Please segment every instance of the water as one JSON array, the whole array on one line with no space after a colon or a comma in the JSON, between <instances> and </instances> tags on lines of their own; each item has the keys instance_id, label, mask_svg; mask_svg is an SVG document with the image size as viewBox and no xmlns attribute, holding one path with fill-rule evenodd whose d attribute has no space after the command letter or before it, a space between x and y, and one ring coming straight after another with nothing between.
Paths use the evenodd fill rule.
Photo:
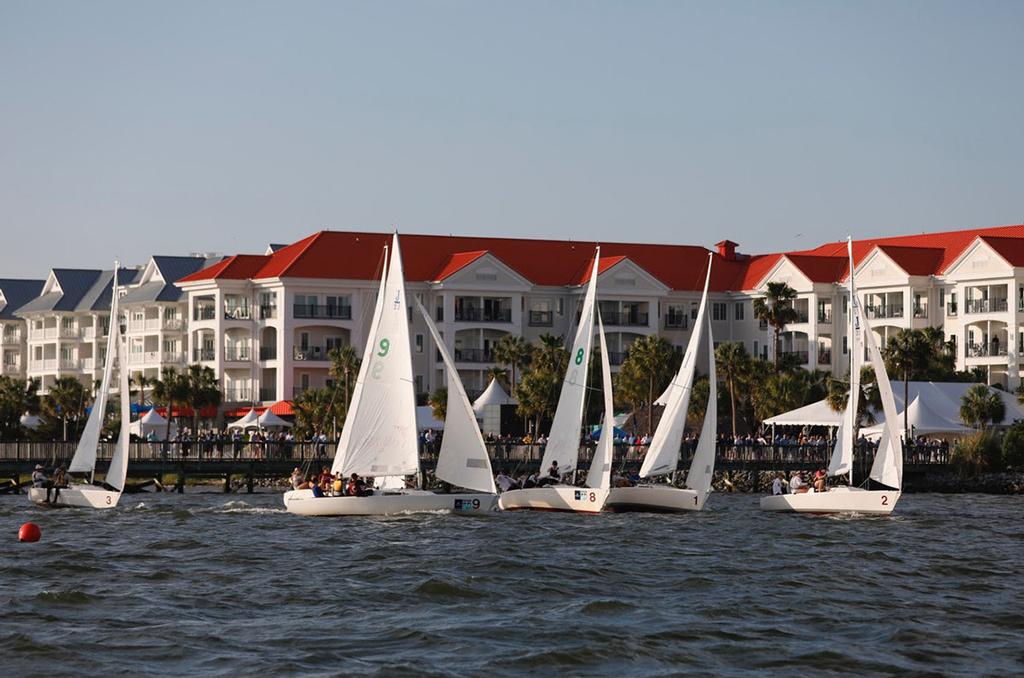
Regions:
<instances>
[{"instance_id":1,"label":"water","mask_svg":"<svg viewBox=\"0 0 1024 678\"><path fill-rule=\"evenodd\" d=\"M115 512L49 511L28 506L25 497L0 497L0 655L6 675L204 674L215 675L362 673L382 675L645 674L770 672L1019 674L1024 671L1024 605L1021 601L1024 499L1018 497L907 495L890 518L826 518L760 513L754 496L714 495L704 513L678 516L513 513L479 518L438 514L369 519L308 519L283 513L278 493L234 497L196 493L128 496ZM43 542L17 544L17 527L27 519L41 524Z\"/></svg>"}]
</instances>

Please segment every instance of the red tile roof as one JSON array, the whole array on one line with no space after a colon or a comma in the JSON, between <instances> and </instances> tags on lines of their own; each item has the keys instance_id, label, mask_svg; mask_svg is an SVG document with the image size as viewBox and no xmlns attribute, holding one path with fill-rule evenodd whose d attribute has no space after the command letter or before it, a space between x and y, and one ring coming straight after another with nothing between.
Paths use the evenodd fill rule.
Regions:
<instances>
[{"instance_id":1,"label":"red tile roof","mask_svg":"<svg viewBox=\"0 0 1024 678\"><path fill-rule=\"evenodd\" d=\"M934 275L940 272L939 268L945 257L945 250L941 248L899 246L880 244L877 248L887 255L905 271L910 275Z\"/></svg>"},{"instance_id":2,"label":"red tile roof","mask_svg":"<svg viewBox=\"0 0 1024 678\"><path fill-rule=\"evenodd\" d=\"M444 280L475 261L488 254L488 250L480 250L472 252L458 252L451 255L448 260L439 272L434 276L433 280L438 282Z\"/></svg>"},{"instance_id":3,"label":"red tile roof","mask_svg":"<svg viewBox=\"0 0 1024 678\"><path fill-rule=\"evenodd\" d=\"M985 242L997 252L1011 265L1015 267L1024 267L1024 238L1016 238L985 236L981 236L981 240Z\"/></svg>"},{"instance_id":4,"label":"red tile roof","mask_svg":"<svg viewBox=\"0 0 1024 678\"><path fill-rule=\"evenodd\" d=\"M220 279L246 279L254 277L268 262L272 257L261 255L243 255L230 256L211 266L179 279L177 282L189 282L201 280Z\"/></svg>"},{"instance_id":5,"label":"red tile roof","mask_svg":"<svg viewBox=\"0 0 1024 678\"><path fill-rule=\"evenodd\" d=\"M848 267L847 257L835 257L787 254L786 258L790 261L814 283L834 282L842 276Z\"/></svg>"},{"instance_id":6,"label":"red tile roof","mask_svg":"<svg viewBox=\"0 0 1024 678\"><path fill-rule=\"evenodd\" d=\"M602 274L627 258L627 256L619 255L610 257L601 257L598 263L598 275ZM592 258L586 262L579 276L577 276L574 284L579 285L585 285L589 283L590 277L592 270L593 259Z\"/></svg>"}]
</instances>

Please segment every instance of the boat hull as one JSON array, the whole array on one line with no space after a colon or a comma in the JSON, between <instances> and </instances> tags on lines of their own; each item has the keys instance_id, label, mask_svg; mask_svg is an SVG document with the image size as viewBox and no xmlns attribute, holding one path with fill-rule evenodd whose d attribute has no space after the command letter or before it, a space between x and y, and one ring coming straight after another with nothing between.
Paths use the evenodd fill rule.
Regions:
<instances>
[{"instance_id":1,"label":"boat hull","mask_svg":"<svg viewBox=\"0 0 1024 678\"><path fill-rule=\"evenodd\" d=\"M677 488L666 485L641 485L633 487L617 487L610 490L605 506L606 510L617 512L685 512L702 510L710 493L683 488Z\"/></svg>"},{"instance_id":2,"label":"boat hull","mask_svg":"<svg viewBox=\"0 0 1024 678\"><path fill-rule=\"evenodd\" d=\"M74 485L61 489L54 502L46 502L47 492L46 488L30 488L28 494L29 500L38 505L48 507L64 507L102 509L108 509L116 507L121 496L120 492L106 490L98 486L86 485ZM57 491L51 490L51 499Z\"/></svg>"},{"instance_id":3,"label":"boat hull","mask_svg":"<svg viewBox=\"0 0 1024 678\"><path fill-rule=\"evenodd\" d=\"M891 490L866 490L859 488L837 487L825 492L812 492L762 497L760 501L760 509L768 511L825 514L848 513L886 515L891 513L901 495L901 491Z\"/></svg>"},{"instance_id":4,"label":"boat hull","mask_svg":"<svg viewBox=\"0 0 1024 678\"><path fill-rule=\"evenodd\" d=\"M528 510L591 513L598 513L602 511L608 496L609 490L566 486L548 486L546 487L511 490L501 494L499 498L499 506L505 511Z\"/></svg>"},{"instance_id":5,"label":"boat hull","mask_svg":"<svg viewBox=\"0 0 1024 678\"><path fill-rule=\"evenodd\" d=\"M283 501L288 512L306 516L363 516L446 511L462 514L485 514L496 510L497 495L483 493L445 494L416 490L383 493L365 497L314 497L311 490L293 490L284 493Z\"/></svg>"}]
</instances>

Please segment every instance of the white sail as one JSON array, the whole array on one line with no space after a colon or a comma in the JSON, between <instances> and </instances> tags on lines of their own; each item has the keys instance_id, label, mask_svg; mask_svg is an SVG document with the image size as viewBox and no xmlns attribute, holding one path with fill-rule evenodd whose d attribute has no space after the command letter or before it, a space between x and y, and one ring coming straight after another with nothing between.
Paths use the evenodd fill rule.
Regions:
<instances>
[{"instance_id":1,"label":"white sail","mask_svg":"<svg viewBox=\"0 0 1024 678\"><path fill-rule=\"evenodd\" d=\"M641 479L673 473L677 469L680 449L684 431L695 374L697 357L700 350L706 322L706 309L711 271L712 255L709 253L706 277L702 296L694 326L681 366L669 386L664 411L653 436L639 473ZM714 353L710 356L713 363Z\"/></svg>"},{"instance_id":2,"label":"white sail","mask_svg":"<svg viewBox=\"0 0 1024 678\"><path fill-rule=\"evenodd\" d=\"M401 254L397 233L393 240L382 305L375 330L370 337L364 360L367 369L362 381L357 381L355 392L359 398L345 422L343 437L347 436L341 471L346 476L354 472L364 476L401 476L417 474L419 470L417 430L415 412L415 397L409 336L409 322Z\"/></svg>"},{"instance_id":3,"label":"white sail","mask_svg":"<svg viewBox=\"0 0 1024 678\"><path fill-rule=\"evenodd\" d=\"M899 490L902 486L903 457L899 421L892 388L884 365L884 361L868 322L864 318L862 332L870 361L874 369L885 418L882 434L870 473L871 478L885 486Z\"/></svg>"},{"instance_id":4,"label":"white sail","mask_svg":"<svg viewBox=\"0 0 1024 678\"><path fill-rule=\"evenodd\" d=\"M857 425L857 415L859 407L860 385L860 358L863 347L863 340L861 334L860 303L853 303L856 298L856 292L854 280L854 262L852 252L852 240L848 238L849 278L848 287L850 302L848 309L850 320L848 332L848 349L850 357L850 379L848 400L840 426L837 432L835 446L828 468L828 475L833 476L844 475L852 472Z\"/></svg>"},{"instance_id":5,"label":"white sail","mask_svg":"<svg viewBox=\"0 0 1024 678\"><path fill-rule=\"evenodd\" d=\"M594 489L606 489L610 487L610 478L614 455L614 411L611 372L602 320L599 311L597 315L601 358L604 413L601 436L596 447L587 478L587 486Z\"/></svg>"},{"instance_id":6,"label":"white sail","mask_svg":"<svg viewBox=\"0 0 1024 678\"><path fill-rule=\"evenodd\" d=\"M383 307L388 271L388 246L384 248L381 278L365 347L343 427L338 443L331 470L332 474L341 472L344 465L346 454L351 442L353 429L351 423L355 418L354 413L360 409L362 389L360 385L366 381L373 354L378 350L375 346L374 339L377 333Z\"/></svg>"},{"instance_id":7,"label":"white sail","mask_svg":"<svg viewBox=\"0 0 1024 678\"><path fill-rule=\"evenodd\" d=\"M85 427L68 469L72 473L94 473L98 444L105 416L114 359L116 351L115 328L118 313L117 276L118 263L115 263L112 284L112 294L110 316L110 324L102 380Z\"/></svg>"},{"instance_id":8,"label":"white sail","mask_svg":"<svg viewBox=\"0 0 1024 678\"><path fill-rule=\"evenodd\" d=\"M579 451L589 363L593 337L594 318L600 251L599 246L595 254L593 266L567 368L542 462L541 471L545 474L553 462L557 462L561 474L571 472L576 466Z\"/></svg>"},{"instance_id":9,"label":"white sail","mask_svg":"<svg viewBox=\"0 0 1024 678\"><path fill-rule=\"evenodd\" d=\"M119 375L118 383L120 392L120 430L114 453L104 480L106 484L118 491L123 491L125 484L128 462L130 438L130 392L128 366L128 354L126 342L121 333L119 320L115 316L111 322L109 350L116 348L117 368Z\"/></svg>"},{"instance_id":10,"label":"white sail","mask_svg":"<svg viewBox=\"0 0 1024 678\"><path fill-rule=\"evenodd\" d=\"M425 321L445 365L447 377L447 409L444 431L435 474L439 478L455 486L490 493L496 493L492 469L485 445L471 405L458 372L447 348L427 310L417 299L417 307Z\"/></svg>"},{"instance_id":11,"label":"white sail","mask_svg":"<svg viewBox=\"0 0 1024 678\"><path fill-rule=\"evenodd\" d=\"M707 347L709 358L709 370L708 374L709 386L708 402L698 443L686 481L686 487L701 492L710 492L716 453L717 419L717 381L714 348L710 318L705 315L705 328L707 336Z\"/></svg>"}]
</instances>

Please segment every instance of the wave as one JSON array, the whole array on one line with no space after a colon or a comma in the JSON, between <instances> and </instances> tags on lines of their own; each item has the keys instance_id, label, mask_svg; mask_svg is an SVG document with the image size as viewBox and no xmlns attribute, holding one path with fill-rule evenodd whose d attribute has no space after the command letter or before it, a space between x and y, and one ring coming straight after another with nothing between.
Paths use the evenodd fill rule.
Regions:
<instances>
[{"instance_id":1,"label":"wave","mask_svg":"<svg viewBox=\"0 0 1024 678\"><path fill-rule=\"evenodd\" d=\"M487 594L477 590L444 580L434 578L430 578L416 587L415 592L421 596L428 599L438 599L442 600L459 599L467 600L485 598Z\"/></svg>"}]
</instances>

